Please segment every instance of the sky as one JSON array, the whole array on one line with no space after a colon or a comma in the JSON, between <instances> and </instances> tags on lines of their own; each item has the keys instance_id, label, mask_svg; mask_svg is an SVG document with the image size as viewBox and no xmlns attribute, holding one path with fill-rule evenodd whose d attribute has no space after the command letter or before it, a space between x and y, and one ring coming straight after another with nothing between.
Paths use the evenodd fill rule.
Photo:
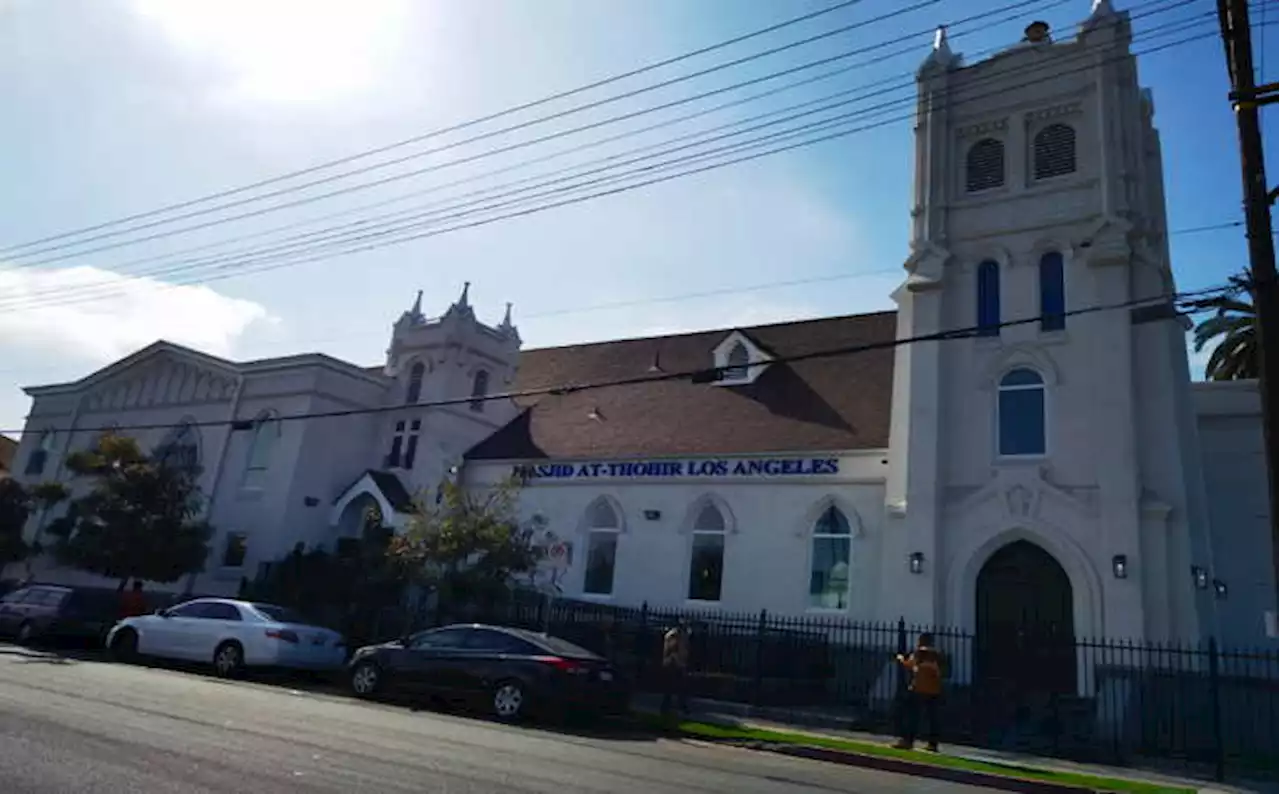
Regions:
<instances>
[{"instance_id":1,"label":"sky","mask_svg":"<svg viewBox=\"0 0 1280 794\"><path fill-rule=\"evenodd\" d=\"M1014 43L1034 18L1064 38L1089 14L1090 0L1030 0L1012 11L1008 0L865 0L835 13L533 108L259 189L260 194L374 165L375 169L183 220L66 248L66 238L0 255L0 432L21 429L30 403L20 387L73 380L160 338L239 360L317 350L367 366L383 361L391 325L421 289L426 314L443 313L467 281L479 319L497 324L508 301L527 348L888 309L907 254L914 141L902 105L888 105L858 133L762 158L542 211L357 252L286 256L279 240L399 211L437 212L416 229L438 229L504 214L479 204L487 188L513 211L537 204L531 177L586 163L649 146L660 152L665 141L880 81L885 93L846 110L911 96L910 87L889 92L927 56L935 25L988 14L950 28L952 49L970 56ZM0 0L0 249L235 188L449 127L692 51L833 4L822 0ZM1170 230L1240 221L1240 163L1221 44L1214 36L1213 0L1118 1L1117 8L1135 8L1135 52L1205 33L1204 38L1139 57L1140 78L1153 92L1163 147ZM1173 236L1174 272L1183 291L1218 284L1247 261L1241 228ZM877 16L886 18L806 45L547 120L541 118ZM1272 25L1254 39L1262 77L1277 79L1276 11L1265 4ZM610 123L610 119L758 78L759 83ZM843 73L718 110L714 107L846 66ZM776 72L857 50L864 54L769 80ZM1275 174L1275 107L1264 114L1268 163ZM342 188L342 195L261 211ZM227 204L255 196L243 191L219 200ZM211 224L247 211L254 217Z\"/></svg>"}]
</instances>

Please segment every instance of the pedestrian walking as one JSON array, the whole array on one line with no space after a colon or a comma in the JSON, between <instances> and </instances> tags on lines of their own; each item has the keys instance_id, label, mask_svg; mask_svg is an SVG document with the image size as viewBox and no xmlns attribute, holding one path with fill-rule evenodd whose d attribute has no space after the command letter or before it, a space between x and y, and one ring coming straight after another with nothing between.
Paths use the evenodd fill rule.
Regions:
<instances>
[{"instance_id":1,"label":"pedestrian walking","mask_svg":"<svg viewBox=\"0 0 1280 794\"><path fill-rule=\"evenodd\" d=\"M683 619L664 634L662 650L662 676L664 687L661 715L666 719L671 719L673 706L679 709L681 714L687 716L689 712L685 683L688 660L688 623Z\"/></svg>"},{"instance_id":2,"label":"pedestrian walking","mask_svg":"<svg viewBox=\"0 0 1280 794\"><path fill-rule=\"evenodd\" d=\"M143 581L135 579L131 590L122 593L120 600L120 619L143 615L147 613L146 600L143 591Z\"/></svg>"},{"instance_id":3,"label":"pedestrian walking","mask_svg":"<svg viewBox=\"0 0 1280 794\"><path fill-rule=\"evenodd\" d=\"M939 727L938 708L942 693L942 658L934 646L934 639L931 633L923 633L919 637L916 649L909 655L898 654L896 660L910 672L911 677L907 695L905 729L903 737L893 746L898 749L912 749L920 731L922 716L927 724L924 734L927 750L934 752L938 750Z\"/></svg>"}]
</instances>

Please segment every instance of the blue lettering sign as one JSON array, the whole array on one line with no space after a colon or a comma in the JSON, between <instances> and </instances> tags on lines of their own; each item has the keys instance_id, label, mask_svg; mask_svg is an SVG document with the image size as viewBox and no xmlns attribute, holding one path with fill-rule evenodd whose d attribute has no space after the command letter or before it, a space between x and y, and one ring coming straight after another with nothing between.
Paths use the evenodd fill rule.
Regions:
<instances>
[{"instance_id":1,"label":"blue lettering sign","mask_svg":"<svg viewBox=\"0 0 1280 794\"><path fill-rule=\"evenodd\" d=\"M835 475L839 473L839 458L763 458L759 459L714 459L674 461L593 462L576 464L560 463L544 463L514 466L513 474L523 479L592 479L605 477L648 478L750 477L809 476Z\"/></svg>"}]
</instances>

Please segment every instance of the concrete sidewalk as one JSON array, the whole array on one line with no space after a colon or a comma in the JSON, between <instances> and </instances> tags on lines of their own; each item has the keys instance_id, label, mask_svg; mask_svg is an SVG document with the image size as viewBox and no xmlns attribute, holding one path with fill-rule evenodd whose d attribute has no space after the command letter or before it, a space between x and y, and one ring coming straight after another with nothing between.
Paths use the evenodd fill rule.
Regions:
<instances>
[{"instance_id":1,"label":"concrete sidewalk","mask_svg":"<svg viewBox=\"0 0 1280 794\"><path fill-rule=\"evenodd\" d=\"M882 745L892 744L895 740L893 736L848 730L850 718L838 712L812 710L759 708L737 703L691 698L688 719L713 724L779 731ZM1015 775L1018 769L1072 773L1188 788L1207 794L1241 794L1256 792L1277 792L1276 781L1235 781L1231 785L1209 782L1138 769L1081 763L990 749L955 745L944 745L942 751L945 755L1006 767ZM657 715L661 705L661 695L637 694L633 699L633 709Z\"/></svg>"}]
</instances>

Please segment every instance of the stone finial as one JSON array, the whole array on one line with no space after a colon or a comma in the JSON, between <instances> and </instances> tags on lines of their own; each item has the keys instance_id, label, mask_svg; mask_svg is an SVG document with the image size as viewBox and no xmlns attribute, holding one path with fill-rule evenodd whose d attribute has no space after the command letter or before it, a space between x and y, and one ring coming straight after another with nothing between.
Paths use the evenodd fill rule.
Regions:
<instances>
[{"instance_id":1,"label":"stone finial","mask_svg":"<svg viewBox=\"0 0 1280 794\"><path fill-rule=\"evenodd\" d=\"M934 53L941 53L945 56L949 57L952 53L949 44L946 26L940 26L936 29L933 47Z\"/></svg>"},{"instance_id":2,"label":"stone finial","mask_svg":"<svg viewBox=\"0 0 1280 794\"><path fill-rule=\"evenodd\" d=\"M935 32L933 45L929 54L921 65L919 70L920 74L932 70L945 71L953 67L959 60L950 48L946 26L939 26Z\"/></svg>"},{"instance_id":3,"label":"stone finial","mask_svg":"<svg viewBox=\"0 0 1280 794\"><path fill-rule=\"evenodd\" d=\"M469 296L468 298L470 282L466 281L460 296L457 302L458 307L467 308L469 307Z\"/></svg>"},{"instance_id":4,"label":"stone finial","mask_svg":"<svg viewBox=\"0 0 1280 794\"><path fill-rule=\"evenodd\" d=\"M410 313L416 318L422 316L422 304L423 292L422 290L418 290L413 304L411 308Z\"/></svg>"}]
</instances>

